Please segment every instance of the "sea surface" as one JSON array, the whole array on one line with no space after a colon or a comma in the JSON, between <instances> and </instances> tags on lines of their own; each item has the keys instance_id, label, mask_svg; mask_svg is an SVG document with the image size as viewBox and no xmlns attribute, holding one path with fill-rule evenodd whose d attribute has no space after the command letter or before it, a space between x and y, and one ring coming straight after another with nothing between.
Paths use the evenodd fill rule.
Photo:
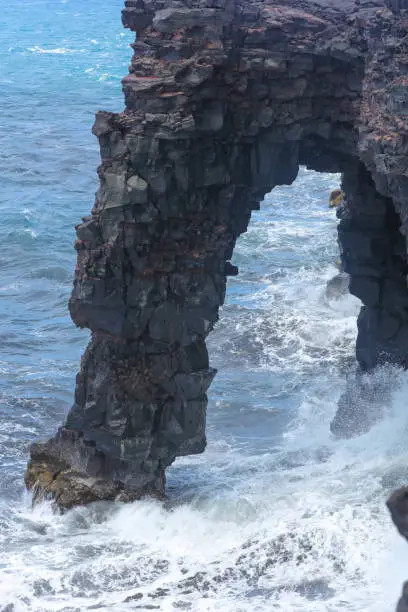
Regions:
<instances>
[{"instance_id":1,"label":"sea surface","mask_svg":"<svg viewBox=\"0 0 408 612\"><path fill-rule=\"evenodd\" d=\"M329 431L337 400L353 370L358 300L350 296L329 300L325 291L327 281L337 273L336 217L327 207L330 190L339 186L340 177L301 170L294 186L275 189L253 216L249 231L239 239L234 258L241 275L230 280L220 322L209 342L212 365L220 370L209 394L207 451L202 455L178 460L168 473L168 502L145 501L127 505L101 504L56 515L47 504L33 508L22 483L29 443L54 433L72 402L75 375L89 335L76 329L68 317L67 304L75 261L73 226L91 209L97 184L98 148L90 132L96 110L122 110L121 77L127 74L132 36L120 23L121 0L22 0L18 3L0 0L0 347L0 612L175 610L230 612L390 612L408 575L408 547L394 530L383 503L392 489L408 481L408 453L407 374L392 369L379 371L374 376L392 381L394 391L381 421L366 434L350 440L336 440Z\"/></svg>"}]
</instances>

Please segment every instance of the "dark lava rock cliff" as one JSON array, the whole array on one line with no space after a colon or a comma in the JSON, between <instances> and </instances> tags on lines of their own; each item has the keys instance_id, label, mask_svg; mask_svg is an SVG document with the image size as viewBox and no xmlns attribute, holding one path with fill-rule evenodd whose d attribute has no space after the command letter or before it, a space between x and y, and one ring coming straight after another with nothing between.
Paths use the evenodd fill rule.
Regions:
<instances>
[{"instance_id":1,"label":"dark lava rock cliff","mask_svg":"<svg viewBox=\"0 0 408 612\"><path fill-rule=\"evenodd\" d=\"M215 373L209 364L205 340L217 320L225 295L226 278L239 272L230 262L237 237L247 229L251 213L275 186L294 182L300 163L318 171L342 173L345 202L340 210L339 234L344 269L350 276L350 290L364 302L358 322L357 359L363 371L385 361L408 366L407 236L408 232L408 10L403 0L263 0L126 0L122 23L137 33L128 76L122 80L127 109L121 114L98 112L93 130L101 147L100 185L91 214L77 226L77 265L69 312L77 325L93 331L76 381L75 402L62 429L50 441L33 445L25 482L38 496L51 495L62 508L99 499L134 499L148 493L161 496L164 492L166 468L179 456L204 451L207 392Z\"/></svg>"}]
</instances>

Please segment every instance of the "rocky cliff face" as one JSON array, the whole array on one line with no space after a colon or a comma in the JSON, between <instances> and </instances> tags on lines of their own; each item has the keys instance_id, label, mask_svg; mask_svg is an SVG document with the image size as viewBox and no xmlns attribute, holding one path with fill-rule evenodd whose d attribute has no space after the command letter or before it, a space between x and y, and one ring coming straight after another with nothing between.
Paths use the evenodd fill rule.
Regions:
<instances>
[{"instance_id":1,"label":"rocky cliff face","mask_svg":"<svg viewBox=\"0 0 408 612\"><path fill-rule=\"evenodd\" d=\"M147 493L164 494L165 470L178 456L204 451L206 393L215 373L209 365L205 339L213 327L224 299L227 276L239 272L230 262L237 237L247 229L251 213L275 186L294 182L300 163L318 171L342 172L345 198L339 231L344 269L351 275L350 290L364 302L358 323L357 360L366 371L385 360L408 366L408 292L407 288L408 176L408 14L405 0L335 0L126 0L122 23L137 34L128 76L123 81L126 109L122 114L98 113L94 128L101 149L100 186L92 212L77 228L78 260L69 311L76 325L92 329L92 338L83 358L77 380L74 404L64 425L50 442L33 445L26 480L38 495L52 494L62 508L102 498L133 499Z\"/></svg>"}]
</instances>

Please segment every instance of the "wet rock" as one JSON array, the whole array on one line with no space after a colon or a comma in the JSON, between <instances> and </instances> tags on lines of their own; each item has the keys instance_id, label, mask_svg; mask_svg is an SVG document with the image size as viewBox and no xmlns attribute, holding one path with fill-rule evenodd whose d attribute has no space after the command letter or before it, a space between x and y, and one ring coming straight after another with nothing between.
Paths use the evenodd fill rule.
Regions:
<instances>
[{"instance_id":1,"label":"wet rock","mask_svg":"<svg viewBox=\"0 0 408 612\"><path fill-rule=\"evenodd\" d=\"M389 380L387 376L382 377L375 374L363 374L359 371L355 378L351 377L348 381L346 390L339 399L336 414L330 425L330 428L333 434L341 438L350 438L358 436L369 431L371 427L382 419L386 408L390 403L392 387L392 380Z\"/></svg>"},{"instance_id":2,"label":"wet rock","mask_svg":"<svg viewBox=\"0 0 408 612\"><path fill-rule=\"evenodd\" d=\"M155 483L148 479L139 483L137 488L133 487L131 483L126 483L124 478L116 482L111 479L104 478L107 467L103 455L98 452L94 444L87 444L83 437L69 430L61 429L55 438L45 443L38 443L31 446L31 458L25 474L25 483L28 489L33 491L33 504L47 499L52 500L57 507L63 510L69 509L77 505L86 505L90 503L105 500L132 501L148 495L163 499L164 493L164 473L158 474ZM120 471L126 464L122 461L116 461L116 467L119 477ZM110 471L115 463L113 460L108 472L109 477Z\"/></svg>"},{"instance_id":3,"label":"wet rock","mask_svg":"<svg viewBox=\"0 0 408 612\"><path fill-rule=\"evenodd\" d=\"M402 595L398 603L396 612L408 612L408 582L405 582L403 588Z\"/></svg>"},{"instance_id":4,"label":"wet rock","mask_svg":"<svg viewBox=\"0 0 408 612\"><path fill-rule=\"evenodd\" d=\"M390 512L393 521L399 532L404 538L408 539L408 487L402 487L394 492L387 501L387 506ZM408 582L405 582L402 590L402 594L397 606L396 612L408 612Z\"/></svg>"},{"instance_id":5,"label":"wet rock","mask_svg":"<svg viewBox=\"0 0 408 612\"><path fill-rule=\"evenodd\" d=\"M408 487L402 487L393 493L387 501L387 506L391 514L392 519L400 534L408 540Z\"/></svg>"},{"instance_id":6,"label":"wet rock","mask_svg":"<svg viewBox=\"0 0 408 612\"><path fill-rule=\"evenodd\" d=\"M342 272L335 276L327 282L326 289L326 295L328 299L338 299L343 296L348 294L349 290L350 276L346 273Z\"/></svg>"}]
</instances>

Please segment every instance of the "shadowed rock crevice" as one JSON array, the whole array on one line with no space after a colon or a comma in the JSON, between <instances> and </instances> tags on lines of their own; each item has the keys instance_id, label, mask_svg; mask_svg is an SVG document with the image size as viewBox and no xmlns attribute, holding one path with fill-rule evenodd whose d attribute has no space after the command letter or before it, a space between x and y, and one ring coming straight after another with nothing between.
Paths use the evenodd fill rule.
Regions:
<instances>
[{"instance_id":1,"label":"shadowed rock crevice","mask_svg":"<svg viewBox=\"0 0 408 612\"><path fill-rule=\"evenodd\" d=\"M70 312L75 323L92 331L91 341L83 357L76 384L75 401L64 425L50 442L33 445L25 482L40 495L52 495L62 508L103 498L134 499L146 494L164 495L165 471L176 457L204 451L207 391L216 372L210 366L205 340L217 321L225 296L227 276L239 273L230 261L237 238L247 229L251 213L275 186L294 182L300 163L322 172L342 172L345 202L339 213L343 265L351 278L351 291L365 303L359 319L357 358L365 371L386 360L406 366L408 353L408 294L406 286L406 241L408 218L406 79L408 25L380 2L365 0L326 1L221 0L126 0L122 23L137 33L129 74L123 81L126 109L122 114L98 112L93 130L99 140L102 160L98 170L100 185L92 212L77 228L77 262ZM63 493L68 487L72 493L68 499Z\"/></svg>"},{"instance_id":2,"label":"shadowed rock crevice","mask_svg":"<svg viewBox=\"0 0 408 612\"><path fill-rule=\"evenodd\" d=\"M406 334L408 298L406 277L407 273L407 251L405 238L401 232L402 224L401 219L391 198L387 198L378 193L371 177L362 164L353 172L346 172L343 176L343 188L346 195L345 203L337 212L341 220L339 226L339 238L344 269L350 274L350 291L364 303L358 322L357 359L362 369L367 371L382 363L391 362L407 367L407 339Z\"/></svg>"}]
</instances>

